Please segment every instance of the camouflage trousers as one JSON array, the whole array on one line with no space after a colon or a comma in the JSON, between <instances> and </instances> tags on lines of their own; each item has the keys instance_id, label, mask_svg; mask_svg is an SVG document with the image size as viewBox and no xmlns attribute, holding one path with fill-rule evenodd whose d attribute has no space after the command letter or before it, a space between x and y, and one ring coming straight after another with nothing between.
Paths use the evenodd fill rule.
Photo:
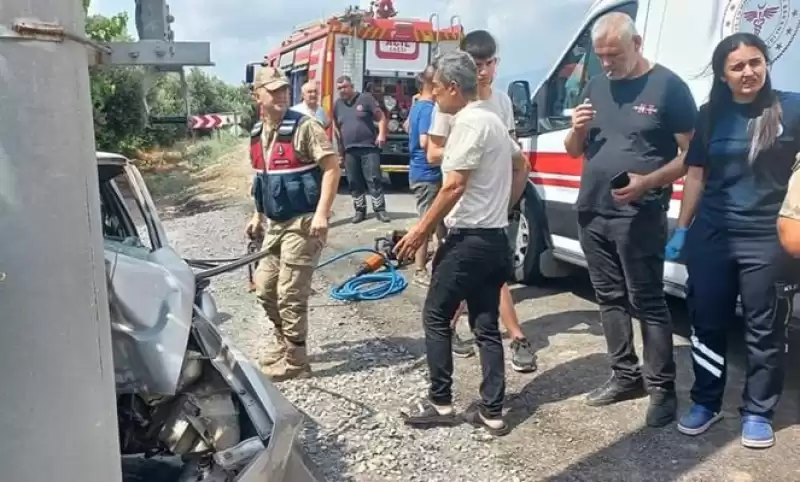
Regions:
<instances>
[{"instance_id":1,"label":"camouflage trousers","mask_svg":"<svg viewBox=\"0 0 800 482\"><path fill-rule=\"evenodd\" d=\"M309 232L312 216L306 215L284 222L270 221L265 234L262 250L270 253L259 262L254 277L257 297L277 332L290 342L301 345L305 343L308 329L308 301L311 294L312 276L319 259L324 243L320 238L310 236Z\"/></svg>"}]
</instances>

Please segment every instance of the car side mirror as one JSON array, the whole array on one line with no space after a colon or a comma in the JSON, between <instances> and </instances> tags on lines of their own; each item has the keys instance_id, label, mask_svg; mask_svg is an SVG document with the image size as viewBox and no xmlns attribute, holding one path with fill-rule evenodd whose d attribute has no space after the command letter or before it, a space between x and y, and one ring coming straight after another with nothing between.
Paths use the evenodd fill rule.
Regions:
<instances>
[{"instance_id":1,"label":"car side mirror","mask_svg":"<svg viewBox=\"0 0 800 482\"><path fill-rule=\"evenodd\" d=\"M538 114L536 104L532 102L530 84L524 80L519 80L511 83L508 88L508 95L511 100L513 108L517 134L523 135L535 133L537 129L538 121Z\"/></svg>"}]
</instances>

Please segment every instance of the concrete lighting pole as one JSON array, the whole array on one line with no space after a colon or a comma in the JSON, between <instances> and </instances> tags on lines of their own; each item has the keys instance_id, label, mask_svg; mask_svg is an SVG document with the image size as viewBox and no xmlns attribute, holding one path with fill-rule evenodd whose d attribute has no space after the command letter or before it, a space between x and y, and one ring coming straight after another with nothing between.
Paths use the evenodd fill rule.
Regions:
<instances>
[{"instance_id":1,"label":"concrete lighting pole","mask_svg":"<svg viewBox=\"0 0 800 482\"><path fill-rule=\"evenodd\" d=\"M80 0L2 0L0 7L0 480L11 482L76 481L89 482L116 482L121 480L112 360L93 127L84 28L84 14Z\"/></svg>"}]
</instances>

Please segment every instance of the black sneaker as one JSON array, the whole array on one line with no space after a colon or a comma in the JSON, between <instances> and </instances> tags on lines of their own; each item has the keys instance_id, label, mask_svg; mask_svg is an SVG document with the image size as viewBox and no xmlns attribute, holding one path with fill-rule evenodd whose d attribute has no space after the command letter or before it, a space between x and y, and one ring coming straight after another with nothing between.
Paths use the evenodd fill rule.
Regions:
<instances>
[{"instance_id":1,"label":"black sneaker","mask_svg":"<svg viewBox=\"0 0 800 482\"><path fill-rule=\"evenodd\" d=\"M647 395L644 386L643 381L640 379L632 383L621 383L614 375L608 380L603 385L589 393L586 398L586 403L590 406L602 406L609 405L623 401L641 398Z\"/></svg>"},{"instance_id":2,"label":"black sneaker","mask_svg":"<svg viewBox=\"0 0 800 482\"><path fill-rule=\"evenodd\" d=\"M391 220L387 213L384 211L376 211L375 214L377 220L384 223L389 223Z\"/></svg>"},{"instance_id":3,"label":"black sneaker","mask_svg":"<svg viewBox=\"0 0 800 482\"><path fill-rule=\"evenodd\" d=\"M417 428L429 428L439 426L453 426L458 425L459 421L452 406L436 406L429 399L424 399L410 405L405 409L401 410L401 416L404 420L404 424Z\"/></svg>"},{"instance_id":4,"label":"black sneaker","mask_svg":"<svg viewBox=\"0 0 800 482\"><path fill-rule=\"evenodd\" d=\"M646 425L650 427L658 428L666 426L676 419L677 403L677 398L674 391L662 389L653 389L650 394L650 403L646 415Z\"/></svg>"},{"instance_id":5,"label":"black sneaker","mask_svg":"<svg viewBox=\"0 0 800 482\"><path fill-rule=\"evenodd\" d=\"M463 340L458 334L454 328L452 331L452 351L454 355L465 358L471 357L475 354L475 350L472 342Z\"/></svg>"},{"instance_id":6,"label":"black sneaker","mask_svg":"<svg viewBox=\"0 0 800 482\"><path fill-rule=\"evenodd\" d=\"M352 225L353 224L357 224L363 222L366 218L366 213L365 211L357 210L351 220Z\"/></svg>"},{"instance_id":7,"label":"black sneaker","mask_svg":"<svg viewBox=\"0 0 800 482\"><path fill-rule=\"evenodd\" d=\"M535 352L527 339L526 338L512 340L510 344L511 356L511 366L515 371L523 373L529 373L535 371L537 368Z\"/></svg>"},{"instance_id":8,"label":"black sneaker","mask_svg":"<svg viewBox=\"0 0 800 482\"><path fill-rule=\"evenodd\" d=\"M481 414L479 409L468 411L463 415L464 420L474 426L485 429L490 434L497 437L506 435L512 431L510 427L502 417L498 418L488 418Z\"/></svg>"}]
</instances>

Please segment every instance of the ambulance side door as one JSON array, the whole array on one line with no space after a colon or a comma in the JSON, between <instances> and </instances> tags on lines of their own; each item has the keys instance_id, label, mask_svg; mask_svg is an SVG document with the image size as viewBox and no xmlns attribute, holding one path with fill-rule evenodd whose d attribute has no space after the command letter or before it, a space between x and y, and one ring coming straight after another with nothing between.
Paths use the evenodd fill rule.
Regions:
<instances>
[{"instance_id":1,"label":"ambulance side door","mask_svg":"<svg viewBox=\"0 0 800 482\"><path fill-rule=\"evenodd\" d=\"M578 243L578 232L577 213L572 206L577 201L583 158L573 159L565 153L564 140L571 127L571 111L583 101L581 95L589 79L597 75L603 75L599 60L594 53L591 36L592 25L599 16L614 11L624 12L636 19L638 1L618 4L609 10L600 11L586 23L549 77L534 94L533 101L538 119L536 145L532 161L534 167L531 177L541 198L545 200L547 216L557 255L567 261L580 263L583 256Z\"/></svg>"}]
</instances>

